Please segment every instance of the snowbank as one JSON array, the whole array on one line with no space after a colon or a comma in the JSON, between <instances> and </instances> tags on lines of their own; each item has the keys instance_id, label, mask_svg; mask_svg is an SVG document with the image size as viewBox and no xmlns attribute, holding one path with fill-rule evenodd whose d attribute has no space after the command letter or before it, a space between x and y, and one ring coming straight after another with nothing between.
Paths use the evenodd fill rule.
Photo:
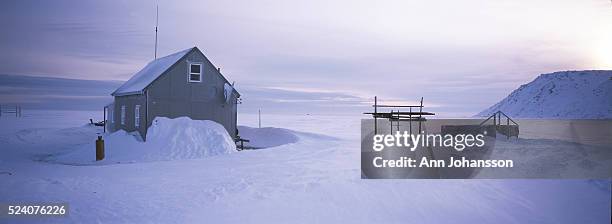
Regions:
<instances>
[{"instance_id":1,"label":"snowbank","mask_svg":"<svg viewBox=\"0 0 612 224\"><path fill-rule=\"evenodd\" d=\"M95 162L95 150L94 140L90 143L81 146L69 153L56 156L51 158L50 161L68 164L82 164L97 163L95 164L153 161L195 159L231 153L236 150L234 142L222 125L213 121L205 120L192 120L186 117L181 117L173 119L158 117L153 122L152 126L148 129L147 140L146 142L141 141L138 135L133 133L127 133L121 130L105 136L105 159L99 162Z\"/></svg>"},{"instance_id":2,"label":"snowbank","mask_svg":"<svg viewBox=\"0 0 612 224\"><path fill-rule=\"evenodd\" d=\"M279 128L268 127L260 128L255 128L244 126L238 126L239 133L240 137L244 139L248 139L250 142L244 144L250 147L259 148L265 148L274 147L287 144L294 143L298 142L299 138L295 133L295 132L287 129Z\"/></svg>"},{"instance_id":3,"label":"snowbank","mask_svg":"<svg viewBox=\"0 0 612 224\"><path fill-rule=\"evenodd\" d=\"M567 71L547 74L543 74L531 82L522 86L514 91L507 97L501 101L476 115L481 117L488 116L497 111L500 110L512 117L523 118L543 118L584 119L612 119L612 71Z\"/></svg>"}]
</instances>

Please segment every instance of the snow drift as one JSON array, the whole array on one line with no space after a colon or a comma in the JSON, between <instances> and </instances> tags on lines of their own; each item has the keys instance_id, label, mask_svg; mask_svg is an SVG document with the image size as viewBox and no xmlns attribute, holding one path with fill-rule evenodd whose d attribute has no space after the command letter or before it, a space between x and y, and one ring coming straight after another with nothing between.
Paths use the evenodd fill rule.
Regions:
<instances>
[{"instance_id":1,"label":"snow drift","mask_svg":"<svg viewBox=\"0 0 612 224\"><path fill-rule=\"evenodd\" d=\"M566 71L546 74L541 75L530 83L521 86L504 99L487 109L475 115L482 117L489 116L496 111L500 110L512 117L525 118L553 118L576 119L612 119L612 71Z\"/></svg>"},{"instance_id":2,"label":"snow drift","mask_svg":"<svg viewBox=\"0 0 612 224\"><path fill-rule=\"evenodd\" d=\"M191 159L195 159L226 154L236 151L235 144L223 126L213 121L205 120L193 120L187 117L181 117L173 119L162 117L157 117L149 128L146 143L139 139L139 135L121 130L105 136L105 160L96 163L115 163ZM95 148L93 140L90 144L83 145L69 153L56 156L50 160L52 161L68 164L85 164L95 162Z\"/></svg>"},{"instance_id":3,"label":"snow drift","mask_svg":"<svg viewBox=\"0 0 612 224\"><path fill-rule=\"evenodd\" d=\"M287 129L279 128L268 127L260 128L255 128L244 126L238 126L239 134L241 138L248 139L250 142L244 144L250 147L259 148L265 148L274 147L287 144L294 143L298 142L299 138L295 133L295 132Z\"/></svg>"}]
</instances>

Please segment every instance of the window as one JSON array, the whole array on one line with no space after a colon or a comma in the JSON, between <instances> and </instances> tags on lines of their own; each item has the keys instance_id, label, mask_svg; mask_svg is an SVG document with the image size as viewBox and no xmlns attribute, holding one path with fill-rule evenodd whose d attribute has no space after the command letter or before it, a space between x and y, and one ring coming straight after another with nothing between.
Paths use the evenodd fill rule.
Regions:
<instances>
[{"instance_id":1,"label":"window","mask_svg":"<svg viewBox=\"0 0 612 224\"><path fill-rule=\"evenodd\" d=\"M135 127L139 127L140 125L139 126L140 120L140 105L136 105L135 108Z\"/></svg>"},{"instance_id":2,"label":"window","mask_svg":"<svg viewBox=\"0 0 612 224\"><path fill-rule=\"evenodd\" d=\"M121 108L120 121L121 125L125 125L126 108L126 107L127 106L122 105Z\"/></svg>"},{"instance_id":3,"label":"window","mask_svg":"<svg viewBox=\"0 0 612 224\"><path fill-rule=\"evenodd\" d=\"M114 106L112 107L107 108L109 109L109 119L111 124L115 123L114 122Z\"/></svg>"},{"instance_id":4,"label":"window","mask_svg":"<svg viewBox=\"0 0 612 224\"><path fill-rule=\"evenodd\" d=\"M189 82L201 82L202 74L202 64L195 64L191 63L189 69Z\"/></svg>"}]
</instances>

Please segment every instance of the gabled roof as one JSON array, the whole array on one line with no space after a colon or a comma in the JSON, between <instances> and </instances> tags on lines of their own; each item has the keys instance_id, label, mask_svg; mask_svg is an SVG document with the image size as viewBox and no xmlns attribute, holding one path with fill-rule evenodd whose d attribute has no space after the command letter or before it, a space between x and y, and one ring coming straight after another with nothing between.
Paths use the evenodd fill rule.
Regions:
<instances>
[{"instance_id":1,"label":"gabled roof","mask_svg":"<svg viewBox=\"0 0 612 224\"><path fill-rule=\"evenodd\" d=\"M163 57L154 60L150 62L142 69L134 75L110 95L115 96L120 96L136 94L142 94L145 89L153 82L167 71L174 65L182 59L187 55L193 50L195 50L201 53L197 47L193 47L176 53ZM229 83L226 78L221 75L226 82ZM239 96L240 94L235 90L234 90Z\"/></svg>"},{"instance_id":2,"label":"gabled roof","mask_svg":"<svg viewBox=\"0 0 612 224\"><path fill-rule=\"evenodd\" d=\"M194 48L190 48L164 57L162 57L154 60L150 62L142 69L134 75L127 81L110 95L117 96L136 94L142 93L146 87L164 73L177 62L179 61L190 52Z\"/></svg>"}]
</instances>

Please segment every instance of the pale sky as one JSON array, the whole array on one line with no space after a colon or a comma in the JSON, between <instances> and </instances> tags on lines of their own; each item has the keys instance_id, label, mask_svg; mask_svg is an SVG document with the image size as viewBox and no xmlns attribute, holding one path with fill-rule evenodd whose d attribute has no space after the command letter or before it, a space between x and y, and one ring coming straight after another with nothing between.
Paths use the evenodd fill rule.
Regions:
<instances>
[{"instance_id":1,"label":"pale sky","mask_svg":"<svg viewBox=\"0 0 612 224\"><path fill-rule=\"evenodd\" d=\"M245 100L274 107L273 102L298 105L309 103L319 106L340 105L348 110L354 105L362 105L375 95L392 102L411 102L423 97L432 110L451 116L462 116L474 114L497 102L519 86L533 80L538 74L564 70L612 69L612 0L500 0L340 1L127 1L1 1L0 6L0 62L0 74L29 75L102 80L126 80L153 58L155 14L155 4L159 3L159 55L165 55L194 46L198 46L229 80L235 81Z\"/></svg>"}]
</instances>

